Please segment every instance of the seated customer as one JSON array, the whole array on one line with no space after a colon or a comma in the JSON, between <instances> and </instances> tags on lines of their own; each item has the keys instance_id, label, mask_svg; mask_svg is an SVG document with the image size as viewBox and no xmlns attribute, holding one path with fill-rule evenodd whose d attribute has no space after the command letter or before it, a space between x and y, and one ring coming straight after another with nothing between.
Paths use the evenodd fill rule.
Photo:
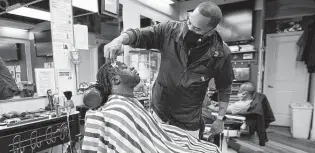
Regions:
<instances>
[{"instance_id":1,"label":"seated customer","mask_svg":"<svg viewBox=\"0 0 315 153\"><path fill-rule=\"evenodd\" d=\"M14 97L14 95L18 92L18 88L16 83L5 64L1 57L0 58L0 100L4 100L9 99Z\"/></svg>"},{"instance_id":2,"label":"seated customer","mask_svg":"<svg viewBox=\"0 0 315 153\"><path fill-rule=\"evenodd\" d=\"M227 111L227 113L235 114L239 114L246 113L249 108L252 101L255 93L255 89L254 85L250 82L247 82L241 85L238 93L237 96L239 100L239 101L236 102L228 106ZM212 111L218 111L219 109L219 108L213 105L208 106L208 108Z\"/></svg>"},{"instance_id":3,"label":"seated customer","mask_svg":"<svg viewBox=\"0 0 315 153\"><path fill-rule=\"evenodd\" d=\"M185 131L170 125L163 125L156 122L149 112L148 113L136 98L134 98L133 93L134 87L139 83L140 79L138 73L131 68L128 68L124 63L116 62L117 66L114 67L109 64L103 65L99 70L97 76L97 88L103 101L108 100L102 105L98 109L90 110L86 113L85 132L82 147L83 152L88 153L122 152L135 153L141 152L146 153L171 153L175 152L184 153L201 152L214 153L219 152L218 148L213 144L196 139Z\"/></svg>"}]
</instances>

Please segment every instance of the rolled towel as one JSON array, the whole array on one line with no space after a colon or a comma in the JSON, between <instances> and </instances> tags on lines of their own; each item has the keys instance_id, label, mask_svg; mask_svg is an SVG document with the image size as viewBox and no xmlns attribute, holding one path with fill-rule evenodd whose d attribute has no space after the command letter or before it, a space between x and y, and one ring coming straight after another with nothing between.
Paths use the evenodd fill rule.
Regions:
<instances>
[{"instance_id":1,"label":"rolled towel","mask_svg":"<svg viewBox=\"0 0 315 153\"><path fill-rule=\"evenodd\" d=\"M103 102L101 94L99 90L95 88L91 88L89 89L84 92L83 99L83 103L90 109L95 109L101 106L102 104L102 100Z\"/></svg>"}]
</instances>

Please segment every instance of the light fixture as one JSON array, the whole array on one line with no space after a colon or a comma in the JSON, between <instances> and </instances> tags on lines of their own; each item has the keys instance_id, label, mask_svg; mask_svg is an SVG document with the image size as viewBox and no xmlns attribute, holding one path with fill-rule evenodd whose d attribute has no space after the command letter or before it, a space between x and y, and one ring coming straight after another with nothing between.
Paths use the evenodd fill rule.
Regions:
<instances>
[{"instance_id":1,"label":"light fixture","mask_svg":"<svg viewBox=\"0 0 315 153\"><path fill-rule=\"evenodd\" d=\"M0 27L0 29L8 32L12 32L15 31L16 32L17 31L21 31L26 32L29 30L16 28L8 27Z\"/></svg>"},{"instance_id":2,"label":"light fixture","mask_svg":"<svg viewBox=\"0 0 315 153\"><path fill-rule=\"evenodd\" d=\"M167 4L174 4L174 1L170 0L160 0Z\"/></svg>"},{"instance_id":3,"label":"light fixture","mask_svg":"<svg viewBox=\"0 0 315 153\"><path fill-rule=\"evenodd\" d=\"M98 0L72 0L72 5L79 8L93 12L98 12Z\"/></svg>"},{"instance_id":4,"label":"light fixture","mask_svg":"<svg viewBox=\"0 0 315 153\"><path fill-rule=\"evenodd\" d=\"M40 10L32 8L26 7L22 7L18 8L8 12L10 14L12 14L22 16L38 19L49 21L51 20L51 17L50 12Z\"/></svg>"}]
</instances>

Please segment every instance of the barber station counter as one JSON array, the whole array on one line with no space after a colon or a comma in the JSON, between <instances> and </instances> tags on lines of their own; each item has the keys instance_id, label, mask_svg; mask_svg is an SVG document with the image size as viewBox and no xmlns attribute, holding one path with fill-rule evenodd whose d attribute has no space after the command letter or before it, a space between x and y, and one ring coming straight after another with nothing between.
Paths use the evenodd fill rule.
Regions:
<instances>
[{"instance_id":1,"label":"barber station counter","mask_svg":"<svg viewBox=\"0 0 315 153\"><path fill-rule=\"evenodd\" d=\"M56 117L51 118L48 116L43 115L43 116L31 119L25 120L5 126L0 126L0 144L1 152L6 153L29 153L41 151L70 141L69 136L70 135L72 141L76 141L80 133L79 112L74 112L69 115L69 125L67 119L67 115L63 115Z\"/></svg>"},{"instance_id":2,"label":"barber station counter","mask_svg":"<svg viewBox=\"0 0 315 153\"><path fill-rule=\"evenodd\" d=\"M4 126L0 126L0 153L15 153L13 152L20 153L32 152L32 147L34 152L38 152L64 143L69 142L69 136L67 120L67 116L63 115L56 117L49 117L46 112L41 112L42 114L31 119L22 120L19 122L11 124ZM12 99L0 101L0 115L12 112L33 112L37 110L43 110L48 103L47 97L43 97L35 98L32 97L30 98ZM73 111L71 114L69 119L71 136L72 140L75 140L76 136L80 133L80 113ZM71 98L76 106L83 104L82 99L82 95L76 95ZM54 152L58 149L55 147Z\"/></svg>"},{"instance_id":3,"label":"barber station counter","mask_svg":"<svg viewBox=\"0 0 315 153\"><path fill-rule=\"evenodd\" d=\"M0 114L8 113L13 111L20 112L24 112L37 110L43 108L48 105L48 98L46 97L29 97L25 98L21 98L15 99L16 98L5 100L0 100ZM81 105L83 104L82 99L82 95L75 95L71 98L73 101L75 106Z\"/></svg>"}]
</instances>

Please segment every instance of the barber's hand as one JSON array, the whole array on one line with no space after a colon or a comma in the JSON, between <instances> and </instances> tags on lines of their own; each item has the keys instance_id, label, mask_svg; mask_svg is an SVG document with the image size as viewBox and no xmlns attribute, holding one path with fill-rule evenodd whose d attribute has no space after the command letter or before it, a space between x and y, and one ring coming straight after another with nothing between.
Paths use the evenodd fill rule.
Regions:
<instances>
[{"instance_id":1,"label":"barber's hand","mask_svg":"<svg viewBox=\"0 0 315 153\"><path fill-rule=\"evenodd\" d=\"M216 106L211 104L211 105L208 106L208 110L209 109L213 111L217 111L216 108Z\"/></svg>"},{"instance_id":2,"label":"barber's hand","mask_svg":"<svg viewBox=\"0 0 315 153\"><path fill-rule=\"evenodd\" d=\"M218 134L222 132L224 128L223 121L218 119L216 119L213 123L211 127L210 133L213 134Z\"/></svg>"},{"instance_id":3,"label":"barber's hand","mask_svg":"<svg viewBox=\"0 0 315 153\"><path fill-rule=\"evenodd\" d=\"M122 43L122 39L123 38L119 37L115 39L106 45L104 47L104 56L106 60L106 62L108 62L116 60L117 56L121 55L123 52L122 46L123 47Z\"/></svg>"}]
</instances>

